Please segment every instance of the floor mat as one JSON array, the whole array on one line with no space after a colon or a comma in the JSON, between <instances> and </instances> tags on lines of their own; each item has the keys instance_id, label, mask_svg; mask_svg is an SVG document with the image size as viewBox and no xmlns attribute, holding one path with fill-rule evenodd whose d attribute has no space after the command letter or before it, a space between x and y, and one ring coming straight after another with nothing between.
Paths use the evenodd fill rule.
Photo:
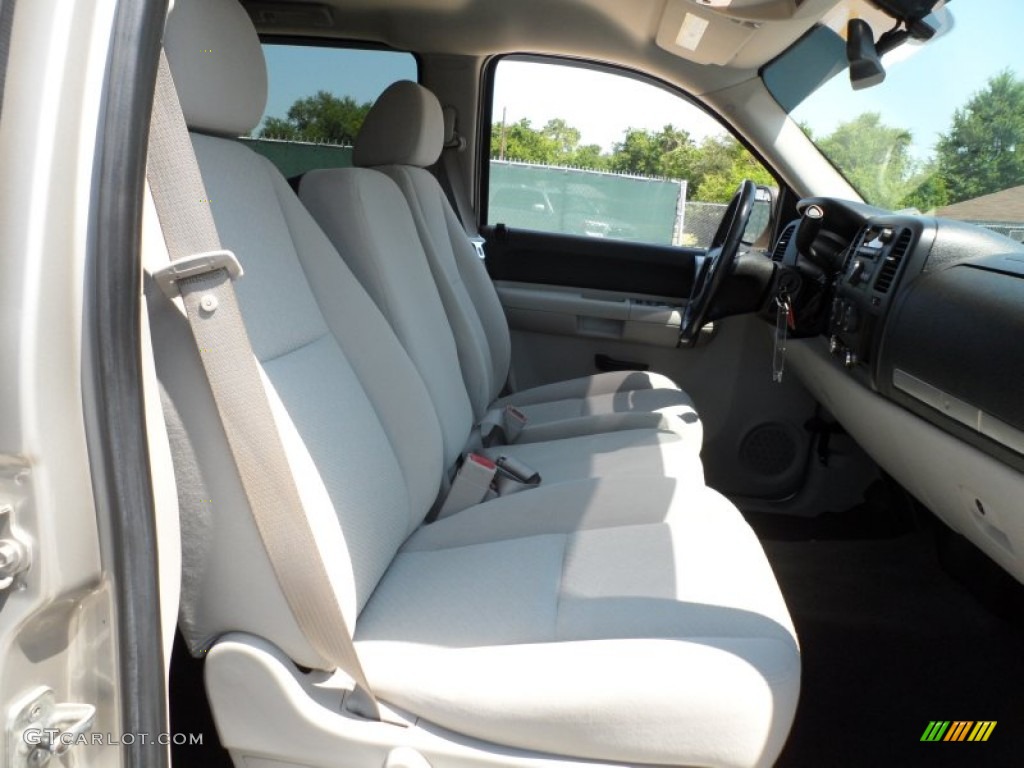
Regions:
<instances>
[{"instance_id":1,"label":"floor mat","mask_svg":"<svg viewBox=\"0 0 1024 768\"><path fill-rule=\"evenodd\" d=\"M793 731L777 766L855 766L949 766L996 767L1024 765L1024 631L994 615L940 567L930 531L920 530L891 538L831 540L767 540L763 542L795 622L802 648L803 674L801 699ZM921 742L930 721L997 721L987 743Z\"/></svg>"}]
</instances>

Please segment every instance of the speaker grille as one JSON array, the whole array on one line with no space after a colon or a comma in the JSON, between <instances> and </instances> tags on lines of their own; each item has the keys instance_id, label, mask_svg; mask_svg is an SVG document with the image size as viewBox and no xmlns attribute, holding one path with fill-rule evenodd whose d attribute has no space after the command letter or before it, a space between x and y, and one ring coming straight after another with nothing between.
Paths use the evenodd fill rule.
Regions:
<instances>
[{"instance_id":1,"label":"speaker grille","mask_svg":"<svg viewBox=\"0 0 1024 768\"><path fill-rule=\"evenodd\" d=\"M767 423L759 425L750 431L741 442L739 456L742 465L749 471L762 476L775 476L791 470L798 459L798 445L789 426L779 423Z\"/></svg>"}]
</instances>

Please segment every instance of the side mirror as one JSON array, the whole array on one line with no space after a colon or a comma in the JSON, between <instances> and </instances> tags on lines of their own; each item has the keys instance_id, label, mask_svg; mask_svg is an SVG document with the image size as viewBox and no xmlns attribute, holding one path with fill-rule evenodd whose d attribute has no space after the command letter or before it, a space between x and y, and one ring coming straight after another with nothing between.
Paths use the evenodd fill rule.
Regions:
<instances>
[{"instance_id":1,"label":"side mirror","mask_svg":"<svg viewBox=\"0 0 1024 768\"><path fill-rule=\"evenodd\" d=\"M754 204L745 230L742 237L743 243L756 247L768 247L771 233L771 226L776 208L778 193L777 189L759 184L756 190Z\"/></svg>"}]
</instances>

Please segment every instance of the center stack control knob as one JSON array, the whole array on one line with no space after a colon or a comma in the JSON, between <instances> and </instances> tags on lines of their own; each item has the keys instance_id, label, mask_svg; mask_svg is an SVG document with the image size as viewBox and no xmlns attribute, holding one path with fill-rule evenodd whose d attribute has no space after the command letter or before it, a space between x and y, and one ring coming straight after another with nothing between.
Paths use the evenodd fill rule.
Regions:
<instances>
[{"instance_id":1,"label":"center stack control knob","mask_svg":"<svg viewBox=\"0 0 1024 768\"><path fill-rule=\"evenodd\" d=\"M861 281L865 269L865 265L863 261L858 259L853 262L850 271L848 281L852 286L858 285Z\"/></svg>"}]
</instances>

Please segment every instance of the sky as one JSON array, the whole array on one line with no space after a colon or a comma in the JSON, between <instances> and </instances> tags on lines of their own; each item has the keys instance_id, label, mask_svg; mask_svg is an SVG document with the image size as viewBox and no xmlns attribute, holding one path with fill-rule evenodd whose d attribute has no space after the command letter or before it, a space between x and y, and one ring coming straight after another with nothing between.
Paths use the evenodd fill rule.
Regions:
<instances>
[{"instance_id":1,"label":"sky","mask_svg":"<svg viewBox=\"0 0 1024 768\"><path fill-rule=\"evenodd\" d=\"M988 79L1007 68L1024 78L1024 48L1021 36L1024 31L1024 2L1020 0L955 0L947 5L955 20L952 32L924 46L903 46L892 53L897 62L888 62L886 80L877 87L853 92L846 71L835 77L794 111L794 119L808 122L817 136L829 133L842 121L868 111L880 111L886 124L911 130L914 141L913 152L920 159L930 156L940 133L948 131L954 111L985 87Z\"/></svg>"},{"instance_id":2,"label":"sky","mask_svg":"<svg viewBox=\"0 0 1024 768\"><path fill-rule=\"evenodd\" d=\"M930 155L939 133L948 130L953 112L986 84L986 80L1006 67L1024 77L1024 0L952 0L948 5L956 21L951 33L911 53L907 45L895 52L884 84L867 90L853 92L845 72L834 78L793 113L796 119L807 122L817 136L829 133L841 122L867 111L880 111L886 124L911 130L914 140L913 154L922 159ZM510 123L526 117L536 128L559 116L581 131L583 144L598 144L607 152L629 127L656 131L669 124L687 129L696 140L723 130L713 119L673 94L646 83L573 67L561 67L512 60L500 63L495 85L494 120L501 121L503 109ZM389 83L402 78L416 79L416 61L408 54L381 51L307 48L266 45L270 83L267 115L283 117L294 100L323 89L364 101L374 99Z\"/></svg>"},{"instance_id":3,"label":"sky","mask_svg":"<svg viewBox=\"0 0 1024 768\"><path fill-rule=\"evenodd\" d=\"M605 151L611 150L613 143L621 141L626 130L633 128L657 131L669 124L687 130L696 141L724 131L719 123L693 104L662 88L630 78L581 68L524 61L507 60L499 63L495 79L493 121L500 124L504 114L508 125L526 117L536 129L555 118L564 118L568 124L580 130L582 144L597 144Z\"/></svg>"}]
</instances>

